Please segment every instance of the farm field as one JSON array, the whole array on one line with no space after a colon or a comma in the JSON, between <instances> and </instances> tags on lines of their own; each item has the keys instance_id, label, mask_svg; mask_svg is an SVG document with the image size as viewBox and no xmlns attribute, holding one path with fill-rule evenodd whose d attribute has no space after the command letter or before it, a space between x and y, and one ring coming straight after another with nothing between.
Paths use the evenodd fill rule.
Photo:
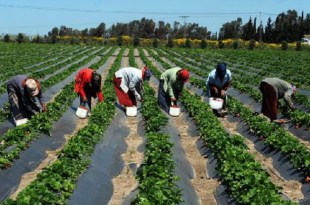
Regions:
<instances>
[{"instance_id":1,"label":"farm field","mask_svg":"<svg viewBox=\"0 0 310 205\"><path fill-rule=\"evenodd\" d=\"M258 50L251 51L247 50L217 49L211 50L132 47L84 46L31 44L0 44L0 50L0 164L0 204L142 204L220 204L310 204L310 57L309 52ZM6 82L12 75L25 74L38 78L41 82L44 96L48 104L48 112L37 115L24 125L15 128L9 114L8 97L6 91ZM287 112L280 107L280 115L291 120L286 126L270 123L263 115L257 115L260 111L262 97L258 89L259 82L266 77L278 77L296 84L298 91L295 101L297 108L294 112ZM146 65L152 70L153 75L149 83L144 83L144 102L138 105L138 117L127 117L118 104L113 86L113 75L119 68L129 66L140 68ZM181 99L182 111L180 117L171 117L157 106L157 91L160 74L167 69L175 66L186 67L190 72L190 81L186 85ZM79 104L79 99L74 92L73 80L78 71L85 67L91 67L101 74L105 101L98 104L94 103L94 109L89 119L80 119L74 114ZM210 109L205 92L205 85L209 72L221 61L225 61L232 73L232 85L228 91L228 115L224 118L217 118Z\"/></svg>"}]
</instances>

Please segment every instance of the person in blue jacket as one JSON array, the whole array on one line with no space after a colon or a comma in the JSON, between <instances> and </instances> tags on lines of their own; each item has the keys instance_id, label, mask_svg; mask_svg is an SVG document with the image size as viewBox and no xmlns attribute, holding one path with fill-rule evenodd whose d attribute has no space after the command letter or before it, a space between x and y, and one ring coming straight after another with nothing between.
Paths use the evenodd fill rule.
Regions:
<instances>
[{"instance_id":1,"label":"person in blue jacket","mask_svg":"<svg viewBox=\"0 0 310 205\"><path fill-rule=\"evenodd\" d=\"M223 62L224 63L218 63L215 69L214 69L210 72L206 82L207 92L207 97L221 98L224 102L223 103L223 113L225 112L226 108L227 93L226 92L228 88L231 84L232 77L231 76L231 71L227 68L227 64Z\"/></svg>"},{"instance_id":2,"label":"person in blue jacket","mask_svg":"<svg viewBox=\"0 0 310 205\"><path fill-rule=\"evenodd\" d=\"M12 115L15 121L23 119L28 119L35 114L41 111L46 112L47 108L42 92L40 84L36 79L30 78L25 75L18 75L9 79L7 83L7 91ZM41 108L36 102L36 98L38 98Z\"/></svg>"}]
</instances>

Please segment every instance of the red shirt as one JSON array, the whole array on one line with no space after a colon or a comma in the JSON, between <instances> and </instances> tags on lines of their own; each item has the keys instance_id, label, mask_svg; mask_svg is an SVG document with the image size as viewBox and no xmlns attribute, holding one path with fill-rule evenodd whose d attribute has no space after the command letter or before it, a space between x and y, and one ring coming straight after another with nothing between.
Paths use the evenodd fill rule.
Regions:
<instances>
[{"instance_id":1,"label":"red shirt","mask_svg":"<svg viewBox=\"0 0 310 205\"><path fill-rule=\"evenodd\" d=\"M84 98L86 97L86 96L84 88L88 83L91 83L91 80L92 74L94 70L89 68L82 68L78 73L75 79L75 92L79 93L83 99ZM101 90L101 85L97 93L99 103L100 102L102 102L104 98Z\"/></svg>"}]
</instances>

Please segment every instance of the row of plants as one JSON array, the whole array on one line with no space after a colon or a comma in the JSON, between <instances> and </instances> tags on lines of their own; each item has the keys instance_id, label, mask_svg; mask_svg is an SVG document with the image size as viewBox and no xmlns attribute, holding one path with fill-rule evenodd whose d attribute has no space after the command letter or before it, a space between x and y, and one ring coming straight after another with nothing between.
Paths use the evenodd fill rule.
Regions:
<instances>
[{"instance_id":1,"label":"row of plants","mask_svg":"<svg viewBox=\"0 0 310 205\"><path fill-rule=\"evenodd\" d=\"M77 181L80 175L86 171L91 162L90 158L94 150L96 143L102 139L104 133L114 117L115 111L115 94L113 86L113 79L114 73L121 65L121 60L124 49L122 49L117 56L104 83L103 90L105 97L105 101L96 105L86 126L80 130L71 139L60 152L58 155L58 160L50 166L43 169L43 170L32 183L28 186L17 196L16 200L9 199L4 202L3 205L24 204L67 204L70 197L75 189Z\"/></svg>"},{"instance_id":2,"label":"row of plants","mask_svg":"<svg viewBox=\"0 0 310 205\"><path fill-rule=\"evenodd\" d=\"M236 135L230 136L215 116L210 108L206 103L202 102L200 96L193 96L188 91L184 91L181 100L186 109L195 120L196 124L198 125L200 136L207 147L211 149L217 160L217 170L221 180L227 187L230 195L235 199L238 204L294 204L289 201L285 201L281 195L279 188L272 183L268 174L256 160L255 162L255 157L248 152L242 136Z\"/></svg>"},{"instance_id":3,"label":"row of plants","mask_svg":"<svg viewBox=\"0 0 310 205\"><path fill-rule=\"evenodd\" d=\"M186 109L194 119L199 128L201 138L204 140L206 146L210 148L218 161L217 165L217 169L223 183L228 187L228 191L238 204L292 204L292 202L283 199L279 190L271 181L268 174L257 161L256 163L254 156L248 153L247 148L243 140L243 137L237 135L231 136L227 133L206 103L202 102L200 96L193 96L186 90L184 90L181 100Z\"/></svg>"},{"instance_id":4,"label":"row of plants","mask_svg":"<svg viewBox=\"0 0 310 205\"><path fill-rule=\"evenodd\" d=\"M173 146L169 139L169 135L163 133L163 129L169 120L161 111L157 104L157 99L154 90L146 83L144 83L143 101L142 108L142 112L145 123L146 137L147 141L145 155L143 162L137 174L137 178L139 182L139 192L132 204L160 204L164 205L169 204L179 204L181 201L181 191L176 184L178 177L174 176L173 173L175 166L172 156L172 152L171 150ZM132 47L129 53L129 60L130 66L137 67ZM159 77L152 64L147 61L143 61L151 70L154 76Z\"/></svg>"},{"instance_id":5,"label":"row of plants","mask_svg":"<svg viewBox=\"0 0 310 205\"><path fill-rule=\"evenodd\" d=\"M55 65L48 69L48 71L43 71L40 69L38 69L42 67L40 66L36 66L33 68L25 70L24 68L13 69L11 68L4 72L2 76L1 76L3 80L9 80L7 79L13 76L16 75L23 73L23 74L27 73L27 75L35 78L39 78L43 76L43 74L46 75L46 74L55 72L60 67L63 65L67 65L69 62L73 62L73 60L69 61L68 59L67 61L63 61L65 62L55 64ZM2 83L2 84L0 87L0 94L3 94L5 91L6 93L6 83ZM74 59L76 60L82 57L86 54L78 56L80 57ZM74 52L74 56L78 53ZM54 61L50 62L48 63L54 63L52 62ZM43 64L42 66L44 66Z\"/></svg>"},{"instance_id":6,"label":"row of plants","mask_svg":"<svg viewBox=\"0 0 310 205\"><path fill-rule=\"evenodd\" d=\"M4 73L0 76L0 80L2 81L6 80L10 77L20 73L24 73L31 70L36 70L40 67L44 66L44 64L49 64L51 60L50 59L58 58L59 57L68 55L74 48L75 47L71 47L65 48L61 52L53 47L50 47L50 49L43 47L37 49L39 50L31 50L31 49L24 51L26 53L19 53L20 51L26 49L23 46L19 47L14 47L9 49L14 49L15 53L15 55L13 55L2 60L1 65L2 65L0 70ZM50 50L54 50L51 54Z\"/></svg>"},{"instance_id":7,"label":"row of plants","mask_svg":"<svg viewBox=\"0 0 310 205\"><path fill-rule=\"evenodd\" d=\"M102 48L90 53L86 53L90 55L86 58L81 55L77 56L83 60L78 60L78 58L73 58L77 61L69 60L67 61L52 67L46 71L42 71L40 75L44 75L48 73L58 71L56 70L60 68L57 66L65 66L66 64L66 69L63 71L53 75L49 78L41 81L41 85L43 92L53 85L62 81L66 78L80 66L81 66L88 62L95 57L98 53L102 52ZM10 117L9 104L10 103L6 103L2 109L0 109L0 123L4 121L6 119ZM1 86L6 90L6 85Z\"/></svg>"},{"instance_id":8,"label":"row of plants","mask_svg":"<svg viewBox=\"0 0 310 205\"><path fill-rule=\"evenodd\" d=\"M232 101L230 100L228 104L229 111L239 115L239 106L246 110L246 115L244 120L250 128L256 134L260 134L259 137L263 137L268 136L268 144L266 140L266 142L269 146L273 145L272 146L280 150L288 156L297 170L302 170L305 174L305 179L309 176L310 160L310 151L306 146L299 142L299 140L290 133L277 125L278 124L268 122L266 119L259 116L253 116L253 112L251 109L244 107L242 103L241 103L236 100ZM302 111L297 110L293 111L289 111L288 114L291 118L299 127L301 122L309 127L310 125L309 115ZM236 112L235 108L236 104L238 104L238 108ZM249 121L248 118L253 119L253 121ZM281 136L281 140L277 139ZM255 129L252 127L255 126Z\"/></svg>"},{"instance_id":9,"label":"row of plants","mask_svg":"<svg viewBox=\"0 0 310 205\"><path fill-rule=\"evenodd\" d=\"M2 143L0 147L0 168L6 168L11 166L14 159L19 156L21 151L27 148L29 142L38 136L39 133L49 134L55 121L57 121L68 108L72 102L76 97L75 91L73 93L74 82L72 82L65 86L62 90L55 98L53 102L47 103L48 111L44 113L40 113L32 117L26 124L22 125L10 130L1 137ZM98 64L103 64L108 58L115 50L115 48L110 50L100 61L93 65L94 69L98 68ZM76 70L79 68L79 64L72 69ZM12 147L14 144L15 148L6 150L6 148Z\"/></svg>"},{"instance_id":10,"label":"row of plants","mask_svg":"<svg viewBox=\"0 0 310 205\"><path fill-rule=\"evenodd\" d=\"M265 141L263 142L272 149L276 149L280 151L288 157L296 169L304 172L305 180L310 174L310 152L308 148L283 128L274 123L270 123L267 119L263 117L258 115L254 115L252 110L246 107L241 103L230 96L228 106L229 112L238 116L244 121L249 128L252 133L256 135L260 139Z\"/></svg>"},{"instance_id":11,"label":"row of plants","mask_svg":"<svg viewBox=\"0 0 310 205\"><path fill-rule=\"evenodd\" d=\"M262 96L258 89L253 87L252 85L248 85L243 83L244 82L251 82L253 80L246 80L256 78L251 76L247 76L243 74L242 77L234 76L232 86L241 92L245 92L247 94L256 101L259 102L263 101L262 100ZM310 117L308 113L304 111L300 110L296 110L292 111L284 112L283 114L291 118L293 123L295 123L296 127L301 127L299 126L306 125L309 129L310 127ZM197 69L192 67L190 63L184 63L176 59L169 55L165 55L170 61L175 63L182 67L182 66L185 67L195 74L200 75L203 73L201 72L196 72ZM200 88L205 89L205 81L202 80L198 78L192 77L191 78L191 82L193 82L193 85L200 87ZM301 103L302 102L307 108L307 106L310 102L309 97L308 99L305 95L297 94L297 101ZM159 55L155 58L160 60L160 59ZM166 63L161 60L161 64ZM157 52L161 55L163 53ZM203 75L206 76L208 75Z\"/></svg>"}]
</instances>

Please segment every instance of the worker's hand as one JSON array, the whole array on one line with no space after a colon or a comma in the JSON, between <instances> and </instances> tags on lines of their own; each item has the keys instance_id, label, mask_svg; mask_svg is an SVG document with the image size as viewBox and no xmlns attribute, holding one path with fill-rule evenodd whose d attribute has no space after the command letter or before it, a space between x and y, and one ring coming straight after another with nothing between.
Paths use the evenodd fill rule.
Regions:
<instances>
[{"instance_id":1,"label":"worker's hand","mask_svg":"<svg viewBox=\"0 0 310 205\"><path fill-rule=\"evenodd\" d=\"M41 107L42 105L42 112L47 112L48 108L47 110L47 107L45 103L42 103Z\"/></svg>"},{"instance_id":2,"label":"worker's hand","mask_svg":"<svg viewBox=\"0 0 310 205\"><path fill-rule=\"evenodd\" d=\"M85 97L84 96L82 100L84 101L82 102L87 102L87 98Z\"/></svg>"},{"instance_id":3,"label":"worker's hand","mask_svg":"<svg viewBox=\"0 0 310 205\"><path fill-rule=\"evenodd\" d=\"M214 93L218 94L218 89L215 87L211 87L211 89L212 89Z\"/></svg>"},{"instance_id":4,"label":"worker's hand","mask_svg":"<svg viewBox=\"0 0 310 205\"><path fill-rule=\"evenodd\" d=\"M225 90L221 90L221 97L225 97L226 95L226 91Z\"/></svg>"},{"instance_id":5,"label":"worker's hand","mask_svg":"<svg viewBox=\"0 0 310 205\"><path fill-rule=\"evenodd\" d=\"M140 101L141 100L141 96L139 95L137 95L135 96L137 101Z\"/></svg>"},{"instance_id":6,"label":"worker's hand","mask_svg":"<svg viewBox=\"0 0 310 205\"><path fill-rule=\"evenodd\" d=\"M175 98L171 98L171 106L176 105L177 100Z\"/></svg>"}]
</instances>

